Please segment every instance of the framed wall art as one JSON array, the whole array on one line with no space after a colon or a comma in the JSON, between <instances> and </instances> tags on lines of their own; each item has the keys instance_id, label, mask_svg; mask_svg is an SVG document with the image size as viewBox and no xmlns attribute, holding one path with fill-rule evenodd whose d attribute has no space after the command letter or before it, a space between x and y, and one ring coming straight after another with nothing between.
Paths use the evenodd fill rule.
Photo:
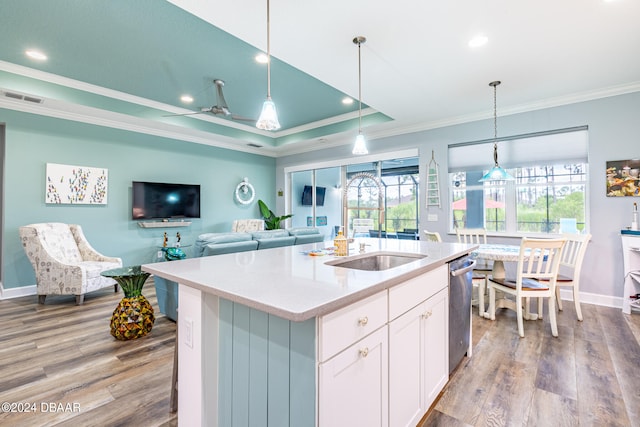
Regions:
<instances>
[{"instance_id":1,"label":"framed wall art","mask_svg":"<svg viewBox=\"0 0 640 427\"><path fill-rule=\"evenodd\" d=\"M606 161L606 168L607 190L607 196L611 197L640 196L640 180L639 176L640 168L640 159L629 159L631 160L611 161Z\"/></svg>"},{"instance_id":2,"label":"framed wall art","mask_svg":"<svg viewBox=\"0 0 640 427\"><path fill-rule=\"evenodd\" d=\"M45 203L50 204L91 204L106 205L108 193L108 169L82 166L67 165L51 163L46 163Z\"/></svg>"}]
</instances>

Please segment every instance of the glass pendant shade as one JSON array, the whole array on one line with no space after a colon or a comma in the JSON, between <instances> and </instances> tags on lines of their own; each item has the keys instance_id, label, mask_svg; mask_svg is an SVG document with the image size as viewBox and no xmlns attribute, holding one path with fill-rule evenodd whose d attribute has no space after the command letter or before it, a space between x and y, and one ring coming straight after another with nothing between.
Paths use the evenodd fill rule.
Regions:
<instances>
[{"instance_id":1,"label":"glass pendant shade","mask_svg":"<svg viewBox=\"0 0 640 427\"><path fill-rule=\"evenodd\" d=\"M494 165L478 182L493 181L511 181L516 179L509 174L506 170L499 166L498 162L497 143L494 143Z\"/></svg>"},{"instance_id":2,"label":"glass pendant shade","mask_svg":"<svg viewBox=\"0 0 640 427\"><path fill-rule=\"evenodd\" d=\"M263 104L262 111L256 125L258 129L266 130L270 131L279 129L281 126L278 119L275 105L269 96Z\"/></svg>"},{"instance_id":3,"label":"glass pendant shade","mask_svg":"<svg viewBox=\"0 0 640 427\"><path fill-rule=\"evenodd\" d=\"M490 181L511 181L515 178L509 174L506 170L499 166L495 166L489 170L479 181L481 182Z\"/></svg>"},{"instance_id":4,"label":"glass pendant shade","mask_svg":"<svg viewBox=\"0 0 640 427\"><path fill-rule=\"evenodd\" d=\"M352 154L357 155L363 155L368 154L368 150L366 145L366 141L363 134L359 133L356 138L353 150L352 149Z\"/></svg>"}]
</instances>

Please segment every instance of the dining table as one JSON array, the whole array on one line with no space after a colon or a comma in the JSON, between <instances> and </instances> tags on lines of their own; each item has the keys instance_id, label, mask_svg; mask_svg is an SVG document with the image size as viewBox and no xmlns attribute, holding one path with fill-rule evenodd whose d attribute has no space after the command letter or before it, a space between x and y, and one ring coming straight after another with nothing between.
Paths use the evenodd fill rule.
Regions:
<instances>
[{"instance_id":1,"label":"dining table","mask_svg":"<svg viewBox=\"0 0 640 427\"><path fill-rule=\"evenodd\" d=\"M493 261L492 276L496 278L505 278L506 273L505 271L504 262L518 262L520 250L520 245L498 244L481 244L470 254L474 257L485 262Z\"/></svg>"},{"instance_id":2,"label":"dining table","mask_svg":"<svg viewBox=\"0 0 640 427\"><path fill-rule=\"evenodd\" d=\"M488 263L492 261L493 265L491 269L491 277L503 279L507 277L504 262L518 262L520 254L520 245L500 244L480 244L476 250L472 251L471 256L480 261L480 265ZM514 301L503 296L496 301L496 308L505 308L516 309ZM537 320L539 317L537 313L530 313L528 305L530 304L526 303L524 318L527 320ZM479 308L482 317L490 319L490 314L484 310L484 306ZM479 301L483 301L485 298L479 298ZM479 305L483 305L481 302Z\"/></svg>"}]
</instances>

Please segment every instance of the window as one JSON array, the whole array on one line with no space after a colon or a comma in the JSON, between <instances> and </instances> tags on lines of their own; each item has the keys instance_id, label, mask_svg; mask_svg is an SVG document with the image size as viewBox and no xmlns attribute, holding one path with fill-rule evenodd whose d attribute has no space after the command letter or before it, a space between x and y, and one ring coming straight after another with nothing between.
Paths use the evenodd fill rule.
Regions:
<instances>
[{"instance_id":1,"label":"window","mask_svg":"<svg viewBox=\"0 0 640 427\"><path fill-rule=\"evenodd\" d=\"M382 206L384 222L377 224L377 210L378 188L372 180L365 179L357 182L357 186L350 190L348 197L349 217L349 224L353 218L376 218L376 224L373 229L378 230L379 225L382 231L391 233L406 232L416 233L418 228L419 200L418 194L419 184L418 158L404 158L364 164L347 165L347 180L359 173L365 172L379 178L382 188Z\"/></svg>"},{"instance_id":2,"label":"window","mask_svg":"<svg viewBox=\"0 0 640 427\"><path fill-rule=\"evenodd\" d=\"M587 153L587 130L581 128L502 140L498 147L500 164L514 177L516 181L478 182L490 166L493 141L455 145L449 147L450 209L451 227L484 228L493 233L518 234L558 233L562 231L580 232L586 229L586 199L588 172ZM486 161L481 167L479 158ZM573 229L566 229L569 224Z\"/></svg>"}]
</instances>

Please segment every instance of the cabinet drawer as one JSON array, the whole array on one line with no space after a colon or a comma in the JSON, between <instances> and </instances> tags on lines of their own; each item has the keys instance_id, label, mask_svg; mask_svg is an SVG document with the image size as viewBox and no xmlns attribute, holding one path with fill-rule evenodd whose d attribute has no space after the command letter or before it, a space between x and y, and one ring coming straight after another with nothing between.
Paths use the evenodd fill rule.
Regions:
<instances>
[{"instance_id":1,"label":"cabinet drawer","mask_svg":"<svg viewBox=\"0 0 640 427\"><path fill-rule=\"evenodd\" d=\"M387 291L385 290L320 318L318 342L319 350L319 360L324 361L387 323Z\"/></svg>"},{"instance_id":2,"label":"cabinet drawer","mask_svg":"<svg viewBox=\"0 0 640 427\"><path fill-rule=\"evenodd\" d=\"M389 289L389 320L392 320L403 314L444 288L448 286L448 265L446 264L436 269L428 272Z\"/></svg>"},{"instance_id":3,"label":"cabinet drawer","mask_svg":"<svg viewBox=\"0 0 640 427\"><path fill-rule=\"evenodd\" d=\"M357 343L344 350L327 362L319 364L318 375L318 426L322 427L349 426L374 426L385 427L389 426L388 419L389 391L388 382L389 375L388 366L388 338L387 327L382 327Z\"/></svg>"}]
</instances>

